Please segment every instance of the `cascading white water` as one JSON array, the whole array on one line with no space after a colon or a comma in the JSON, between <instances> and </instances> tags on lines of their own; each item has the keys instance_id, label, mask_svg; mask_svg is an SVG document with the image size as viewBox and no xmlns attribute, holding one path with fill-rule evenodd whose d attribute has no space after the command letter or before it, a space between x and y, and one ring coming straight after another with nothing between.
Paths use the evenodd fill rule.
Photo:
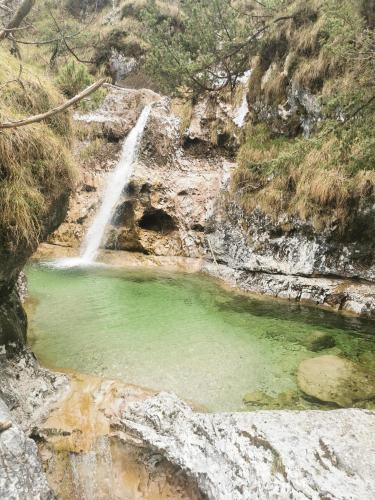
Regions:
<instances>
[{"instance_id":1,"label":"cascading white water","mask_svg":"<svg viewBox=\"0 0 375 500\"><path fill-rule=\"evenodd\" d=\"M80 257L81 262L85 264L95 261L100 245L103 239L106 227L110 221L114 210L124 188L128 183L134 168L134 164L137 158L138 148L140 142L151 110L151 106L146 106L139 117L137 123L128 135L123 145L120 159L115 169L110 175L104 194L103 200L98 212L95 217L93 222L89 228L81 248Z\"/></svg>"}]
</instances>

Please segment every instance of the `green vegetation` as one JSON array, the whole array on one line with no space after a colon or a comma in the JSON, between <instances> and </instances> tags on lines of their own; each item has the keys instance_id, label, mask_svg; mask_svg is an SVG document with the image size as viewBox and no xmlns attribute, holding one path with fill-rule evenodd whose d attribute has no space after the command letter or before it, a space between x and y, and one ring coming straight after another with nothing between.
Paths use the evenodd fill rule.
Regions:
<instances>
[{"instance_id":1,"label":"green vegetation","mask_svg":"<svg viewBox=\"0 0 375 500\"><path fill-rule=\"evenodd\" d=\"M357 211L375 202L374 76L375 68L374 25L374 0L216 0L195 1L127 0L119 2L115 21L111 20L112 2L88 0L81 2L70 0L60 3L42 0L30 15L38 39L56 41L38 46L18 45L22 59L22 73L17 59L5 53L15 49L10 42L4 42L2 68L11 68L12 78L4 69L0 77L2 83L0 112L3 117L19 117L46 110L62 99L50 83L52 79L66 97L71 97L91 83L107 64L113 51L136 58L140 63L139 73L132 77L134 85L147 85L180 97L174 101L173 109L182 118L181 131L188 129L195 101L204 94L214 96L210 102L233 103L242 98L236 81L245 70L252 69L247 96L250 111L247 124L240 134L232 122L210 122L211 142L215 145L219 133L232 146L234 136L239 137L238 167L232 178L232 193L248 213L257 207L276 218L284 212L312 221L317 228L334 227L344 232ZM292 88L306 91L317 98L321 116L309 138L302 135L301 116L298 112L285 121L277 113L278 108L286 105ZM70 123L67 114L53 116L46 124L35 125L24 132L4 133L1 140L21 140L22 136L45 128L47 136L64 144L59 150L63 152L70 135ZM105 92L100 90L80 105L85 109L91 109L99 104ZM28 205L39 206L34 196ZM38 51L39 68L34 65ZM39 75L46 75L41 85ZM23 226L32 226L32 219ZM21 37L28 38L27 29Z\"/></svg>"},{"instance_id":2,"label":"green vegetation","mask_svg":"<svg viewBox=\"0 0 375 500\"><path fill-rule=\"evenodd\" d=\"M366 20L364 3L358 2L331 0L320 2L315 0L310 2L293 2L288 11L294 16L289 26L285 25L281 29L270 32L261 42L258 56L254 60L253 71L249 84L249 102L254 105L274 106L286 102L288 87L291 82L320 96L321 114L323 118L315 133L309 138L285 139L277 133L277 123L270 122L265 126L257 124L259 117L254 113L246 135L246 139L238 154L239 166L233 178L233 189L239 196L243 206L247 211L259 207L276 218L281 211L307 219L311 219L319 230L329 225L338 227L341 233L347 228L360 204L375 202L375 163L374 110L375 98L373 87L375 52L372 42L373 30ZM297 128L290 127L289 134L299 135L299 122Z\"/></svg>"},{"instance_id":3,"label":"green vegetation","mask_svg":"<svg viewBox=\"0 0 375 500\"><path fill-rule=\"evenodd\" d=\"M61 91L68 97L71 98L90 85L96 80L89 72L85 64L75 62L75 60L70 60L66 65L62 66L57 75L56 82ZM79 103L79 107L85 111L97 108L101 104L107 92L101 88Z\"/></svg>"},{"instance_id":4,"label":"green vegetation","mask_svg":"<svg viewBox=\"0 0 375 500\"><path fill-rule=\"evenodd\" d=\"M86 66L82 64L77 63L73 60L71 60L59 70L56 82L59 87L64 94L68 97L72 97L77 94L83 89L93 83L94 79L89 73Z\"/></svg>"},{"instance_id":5,"label":"green vegetation","mask_svg":"<svg viewBox=\"0 0 375 500\"><path fill-rule=\"evenodd\" d=\"M146 67L152 77L167 93L185 95L192 91L193 99L208 92L217 93L217 99L228 101L226 88L234 90L238 76L251 67L248 95L250 117L238 155L239 167L233 177L233 191L247 212L258 207L276 218L282 212L312 220L318 229L330 226L344 231L358 208L375 202L375 184L374 91L375 61L373 0L278 0L267 2L217 0L197 2L189 0L180 5L178 15L161 14L157 1L149 0L143 19L145 26L145 38L149 46L146 56ZM298 114L286 121L278 116L277 109L287 103L292 87L316 96L320 109L320 120L310 138L302 137L301 118ZM185 124L189 109L189 99L185 107L180 103L178 108Z\"/></svg>"},{"instance_id":6,"label":"green vegetation","mask_svg":"<svg viewBox=\"0 0 375 500\"><path fill-rule=\"evenodd\" d=\"M144 36L148 46L146 61L146 69L152 78L156 80L164 91L171 93L176 93L183 87L188 87L197 93L207 90L212 90L229 86L234 87L237 77L247 69L248 59L245 48L251 32L254 28L254 24L250 18L244 18L241 9L236 9L229 0L204 0L198 3L194 0L186 0L181 4L180 9L165 13L160 8L159 2L155 0L149 0L142 18L145 27ZM240 49L241 44L245 46Z\"/></svg>"}]
</instances>

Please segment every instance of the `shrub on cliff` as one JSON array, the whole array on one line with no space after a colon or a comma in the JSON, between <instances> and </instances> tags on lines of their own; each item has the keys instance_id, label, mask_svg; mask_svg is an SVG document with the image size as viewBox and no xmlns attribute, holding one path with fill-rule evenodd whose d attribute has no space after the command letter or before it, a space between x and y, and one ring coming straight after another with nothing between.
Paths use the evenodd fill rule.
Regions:
<instances>
[{"instance_id":1,"label":"shrub on cliff","mask_svg":"<svg viewBox=\"0 0 375 500\"><path fill-rule=\"evenodd\" d=\"M73 60L69 60L59 71L56 79L56 83L59 88L67 97L72 98L94 82L94 78L89 72L86 65L77 63ZM98 107L107 93L101 88L79 103L80 108L87 111Z\"/></svg>"}]
</instances>

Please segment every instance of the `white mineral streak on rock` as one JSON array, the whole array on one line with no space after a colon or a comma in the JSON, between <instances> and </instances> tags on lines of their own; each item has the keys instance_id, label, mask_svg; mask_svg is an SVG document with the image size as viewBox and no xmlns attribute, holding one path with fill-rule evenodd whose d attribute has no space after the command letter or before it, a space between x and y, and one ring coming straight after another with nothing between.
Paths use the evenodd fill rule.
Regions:
<instances>
[{"instance_id":1,"label":"white mineral streak on rock","mask_svg":"<svg viewBox=\"0 0 375 500\"><path fill-rule=\"evenodd\" d=\"M375 441L373 437L375 426L375 412L355 409L328 411L277 411L224 414L209 414L195 413L175 396L167 393L162 393L139 403L132 404L121 416L127 431L140 439L196 481L202 493L212 500L295 499L349 499L372 500L375 496Z\"/></svg>"}]
</instances>

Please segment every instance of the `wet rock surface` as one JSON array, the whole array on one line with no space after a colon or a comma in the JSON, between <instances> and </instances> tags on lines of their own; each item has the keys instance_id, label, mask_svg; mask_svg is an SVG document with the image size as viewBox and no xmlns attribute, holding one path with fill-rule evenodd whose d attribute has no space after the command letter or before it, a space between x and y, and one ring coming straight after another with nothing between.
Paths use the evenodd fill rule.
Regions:
<instances>
[{"instance_id":1,"label":"wet rock surface","mask_svg":"<svg viewBox=\"0 0 375 500\"><path fill-rule=\"evenodd\" d=\"M98 110L94 112L86 114L76 113L75 120L88 129L91 135L98 136L103 136L112 141L117 141L123 138L134 126L143 108L147 105L161 99L161 97L151 90L145 89L140 90L126 89L112 85L107 84L106 87L109 91L104 101Z\"/></svg>"},{"instance_id":2,"label":"wet rock surface","mask_svg":"<svg viewBox=\"0 0 375 500\"><path fill-rule=\"evenodd\" d=\"M119 416L129 404L149 398L153 393L144 389L112 380L106 380L79 374L72 374L70 390L66 396L43 423L34 431L48 479L54 490L62 500L68 499L79 500L83 499L98 500L110 498L115 499L142 499L146 498L186 500L203 498L197 485L193 478L189 478L179 467L141 441L128 434L126 429L119 420Z\"/></svg>"},{"instance_id":3,"label":"wet rock surface","mask_svg":"<svg viewBox=\"0 0 375 500\"><path fill-rule=\"evenodd\" d=\"M76 117L96 135L98 125L104 138L124 137L136 120L144 105L154 102L140 147L139 157L128 189L124 192L107 233L107 248L132 251L159 256L203 257L206 253L205 231L215 200L219 196L223 180L228 176L233 164L228 158L219 154L207 155L198 155L189 148L183 147L180 129L180 120L171 113L169 100L161 97L151 91L123 89L112 87L103 105L96 113ZM71 201L68 215L65 221L50 239L51 243L75 246L79 245L99 205L105 181L105 175L117 162L119 147L116 147L99 161L84 165L82 183Z\"/></svg>"}]
</instances>

